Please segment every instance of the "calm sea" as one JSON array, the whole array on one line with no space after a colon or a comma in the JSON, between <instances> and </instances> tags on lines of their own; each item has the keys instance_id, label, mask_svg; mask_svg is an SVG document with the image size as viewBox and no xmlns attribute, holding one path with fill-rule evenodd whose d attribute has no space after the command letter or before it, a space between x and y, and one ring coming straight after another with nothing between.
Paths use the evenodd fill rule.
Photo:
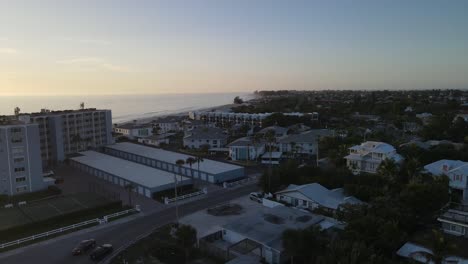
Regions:
<instances>
[{"instance_id":1,"label":"calm sea","mask_svg":"<svg viewBox=\"0 0 468 264\"><path fill-rule=\"evenodd\" d=\"M85 108L111 109L114 123L129 121L140 118L145 118L162 115L172 114L232 103L235 96L239 96L244 99L249 99L254 95L245 93L215 93L211 94L177 94L155 95L131 95L67 96L0 96L0 115L12 115L16 106L20 108L22 113L37 112L44 108L52 110L78 109L81 102L85 102Z\"/></svg>"}]
</instances>

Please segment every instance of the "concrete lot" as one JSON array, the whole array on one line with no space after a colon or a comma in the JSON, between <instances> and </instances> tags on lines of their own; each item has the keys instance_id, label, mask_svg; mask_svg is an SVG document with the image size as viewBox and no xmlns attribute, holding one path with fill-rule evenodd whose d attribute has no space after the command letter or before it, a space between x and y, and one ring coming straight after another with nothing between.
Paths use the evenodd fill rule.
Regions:
<instances>
[{"instance_id":1,"label":"concrete lot","mask_svg":"<svg viewBox=\"0 0 468 264\"><path fill-rule=\"evenodd\" d=\"M191 225L197 229L197 234L198 238L200 238L213 233L220 230L222 226L230 222L235 221L239 219L244 216L253 215L260 210L265 210L266 207L259 203L254 201L250 200L248 195L246 195L229 202L231 204L236 204L240 205L243 209L241 213L237 215L221 216L214 216L207 213L207 210L202 210L186 216L180 219L180 223Z\"/></svg>"}]
</instances>

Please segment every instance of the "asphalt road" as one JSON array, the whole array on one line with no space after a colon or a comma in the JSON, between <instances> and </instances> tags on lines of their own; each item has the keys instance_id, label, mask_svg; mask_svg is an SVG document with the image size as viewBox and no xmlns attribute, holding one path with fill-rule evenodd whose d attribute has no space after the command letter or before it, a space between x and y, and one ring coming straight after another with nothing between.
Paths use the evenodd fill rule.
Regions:
<instances>
[{"instance_id":1,"label":"asphalt road","mask_svg":"<svg viewBox=\"0 0 468 264\"><path fill-rule=\"evenodd\" d=\"M92 263L87 255L79 256L71 256L71 249L81 240L92 238L96 239L98 244L110 243L117 249L146 234L156 228L175 221L175 207L171 207L157 212L151 213L142 217L138 217L133 220L117 224L109 224L103 228L87 232L85 231L67 235L33 245L0 254L0 263L17 264L39 264L46 263L50 264L87 263ZM220 204L227 202L247 194L258 189L257 185L253 184L226 190L220 190L209 193L202 198L183 204L179 206L179 215L182 216Z\"/></svg>"}]
</instances>

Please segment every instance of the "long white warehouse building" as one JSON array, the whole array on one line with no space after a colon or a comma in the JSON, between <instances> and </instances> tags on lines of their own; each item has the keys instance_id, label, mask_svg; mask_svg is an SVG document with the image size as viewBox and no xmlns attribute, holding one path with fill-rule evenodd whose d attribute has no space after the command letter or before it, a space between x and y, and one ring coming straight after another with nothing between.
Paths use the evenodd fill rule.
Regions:
<instances>
[{"instance_id":1,"label":"long white warehouse building","mask_svg":"<svg viewBox=\"0 0 468 264\"><path fill-rule=\"evenodd\" d=\"M105 153L110 155L138 163L173 173L175 169L178 174L180 169L175 164L177 160L182 160L186 161L189 157L195 158L189 155L135 144L126 142L105 146L104 151ZM189 177L192 177L213 183L220 183L231 180L245 177L244 167L227 163L206 159L200 163L200 170L198 170L198 164L196 163L192 165L192 169L188 164L183 165L180 171L181 175Z\"/></svg>"},{"instance_id":2,"label":"long white warehouse building","mask_svg":"<svg viewBox=\"0 0 468 264\"><path fill-rule=\"evenodd\" d=\"M174 188L175 181L173 173L156 169L129 161L121 159L94 151L79 152L80 156L70 158L70 164L74 167L79 169L92 175L121 186L132 184L136 187L135 191L142 195L149 197L154 193ZM189 178L178 175L177 174L178 186L188 185L192 183Z\"/></svg>"}]
</instances>

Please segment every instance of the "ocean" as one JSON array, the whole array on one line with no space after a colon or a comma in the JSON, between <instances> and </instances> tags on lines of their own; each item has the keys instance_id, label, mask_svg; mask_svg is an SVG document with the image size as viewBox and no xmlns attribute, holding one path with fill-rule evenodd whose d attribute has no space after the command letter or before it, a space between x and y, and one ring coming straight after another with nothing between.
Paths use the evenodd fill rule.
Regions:
<instances>
[{"instance_id":1,"label":"ocean","mask_svg":"<svg viewBox=\"0 0 468 264\"><path fill-rule=\"evenodd\" d=\"M112 109L113 123L119 123L139 119L178 113L218 106L232 103L235 97L239 96L245 100L251 99L254 94L242 93L208 93L206 94L178 94L146 95L102 95L94 96L90 95L74 96L0 96L0 115L13 115L15 107L19 107L22 113L38 112L43 108L51 110L79 109L80 102L84 102L85 108Z\"/></svg>"}]
</instances>

